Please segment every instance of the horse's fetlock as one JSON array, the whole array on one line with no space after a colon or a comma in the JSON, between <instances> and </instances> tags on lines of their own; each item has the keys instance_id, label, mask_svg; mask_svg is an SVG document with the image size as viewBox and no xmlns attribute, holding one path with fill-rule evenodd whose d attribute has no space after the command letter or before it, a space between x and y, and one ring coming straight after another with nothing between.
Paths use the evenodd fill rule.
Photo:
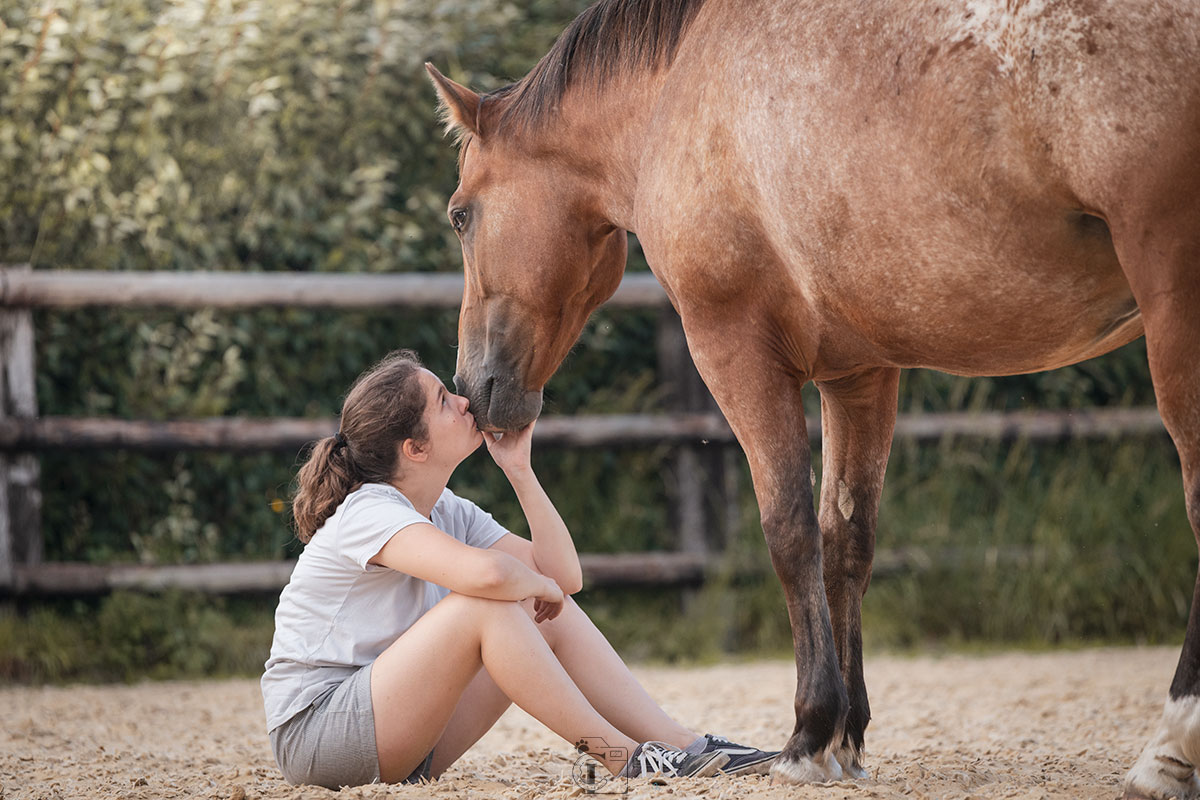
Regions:
<instances>
[{"instance_id":1,"label":"horse's fetlock","mask_svg":"<svg viewBox=\"0 0 1200 800\"><path fill-rule=\"evenodd\" d=\"M870 721L870 712L865 691L863 691L859 702L852 703L847 714L845 736L846 741L861 750L865 739L865 731Z\"/></svg>"},{"instance_id":2,"label":"horse's fetlock","mask_svg":"<svg viewBox=\"0 0 1200 800\"><path fill-rule=\"evenodd\" d=\"M810 697L797 706L797 728L793 738L799 746L801 755L811 756L832 746L840 744L844 735L849 706L848 698L844 688L839 681L835 691L832 687L814 697Z\"/></svg>"}]
</instances>

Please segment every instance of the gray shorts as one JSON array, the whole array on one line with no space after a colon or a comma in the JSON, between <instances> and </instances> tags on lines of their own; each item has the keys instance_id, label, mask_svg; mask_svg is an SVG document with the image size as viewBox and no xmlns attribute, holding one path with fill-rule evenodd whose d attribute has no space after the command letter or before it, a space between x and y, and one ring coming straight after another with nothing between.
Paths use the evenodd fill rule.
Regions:
<instances>
[{"instance_id":1,"label":"gray shorts","mask_svg":"<svg viewBox=\"0 0 1200 800\"><path fill-rule=\"evenodd\" d=\"M270 741L275 758L286 780L292 784L312 784L335 790L343 786L356 786L379 782L380 778L370 686L371 665L366 665L342 682L323 693L307 708L270 732ZM431 752L404 782L413 783L430 779Z\"/></svg>"}]
</instances>

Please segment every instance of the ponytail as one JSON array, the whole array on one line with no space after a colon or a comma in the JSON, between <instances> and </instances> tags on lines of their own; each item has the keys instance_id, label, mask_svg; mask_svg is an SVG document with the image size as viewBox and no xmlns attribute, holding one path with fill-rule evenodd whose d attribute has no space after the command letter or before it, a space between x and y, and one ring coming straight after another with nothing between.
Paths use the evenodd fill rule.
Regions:
<instances>
[{"instance_id":1,"label":"ponytail","mask_svg":"<svg viewBox=\"0 0 1200 800\"><path fill-rule=\"evenodd\" d=\"M425 396L416 375L423 367L417 355L408 349L392 353L359 377L349 391L342 408L341 427L337 434L317 441L297 476L297 488L292 502L293 518L297 537L306 544L351 492L369 482L389 483L397 477L399 445L411 438L423 444L427 433L424 422Z\"/></svg>"},{"instance_id":2,"label":"ponytail","mask_svg":"<svg viewBox=\"0 0 1200 800\"><path fill-rule=\"evenodd\" d=\"M356 486L353 474L344 461L345 448L338 447L333 436L318 441L314 446L308 460L299 471L297 481L299 487L292 504L294 522L297 535L302 542L308 543L313 535Z\"/></svg>"}]
</instances>

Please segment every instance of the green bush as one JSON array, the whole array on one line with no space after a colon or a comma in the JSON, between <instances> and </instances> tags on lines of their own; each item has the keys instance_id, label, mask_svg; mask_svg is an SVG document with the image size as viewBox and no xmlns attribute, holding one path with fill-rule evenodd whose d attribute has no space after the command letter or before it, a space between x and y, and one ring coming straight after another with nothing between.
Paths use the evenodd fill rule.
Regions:
<instances>
[{"instance_id":1,"label":"green bush","mask_svg":"<svg viewBox=\"0 0 1200 800\"><path fill-rule=\"evenodd\" d=\"M1149 440L1104 441L1049 447L1020 443L957 443L936 448L898 447L881 509L880 546L910 545L932 552L956 552L955 564L875 582L866 605L876 624L877 641L908 646L932 640L979 640L1053 643L1080 640L1169 642L1180 636L1186 623L1197 567L1197 548L1185 513L1178 457L1166 437Z\"/></svg>"},{"instance_id":2,"label":"green bush","mask_svg":"<svg viewBox=\"0 0 1200 800\"><path fill-rule=\"evenodd\" d=\"M0 607L0 680L28 682L99 681L131 681L142 678L174 678L259 674L268 654L273 629L272 604L261 601L216 598L187 593L143 594L118 592L101 599L50 603L20 612Z\"/></svg>"},{"instance_id":3,"label":"green bush","mask_svg":"<svg viewBox=\"0 0 1200 800\"><path fill-rule=\"evenodd\" d=\"M498 3L361 2L341 4L296 0L267 7L124 0L112 3L78 3L54 11L34 2L6 5L0 37L0 68L11 77L0 96L4 119L0 169L5 212L0 219L7 259L61 267L105 269L271 269L376 271L453 266L453 240L441 219L446 188L453 180L453 160L437 133L431 92L420 64L428 57L447 64L459 61L461 43L487 39L515 19L513 7Z\"/></svg>"}]
</instances>

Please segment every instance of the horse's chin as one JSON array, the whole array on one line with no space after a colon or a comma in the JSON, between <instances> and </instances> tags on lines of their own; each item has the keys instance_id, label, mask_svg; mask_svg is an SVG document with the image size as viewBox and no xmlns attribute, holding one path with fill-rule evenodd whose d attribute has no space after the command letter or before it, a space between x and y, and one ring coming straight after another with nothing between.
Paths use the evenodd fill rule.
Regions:
<instances>
[{"instance_id":1,"label":"horse's chin","mask_svg":"<svg viewBox=\"0 0 1200 800\"><path fill-rule=\"evenodd\" d=\"M533 414L505 415L498 418L492 416L481 426L481 430L485 430L491 433L506 433L519 431L525 428L538 417L538 413Z\"/></svg>"},{"instance_id":2,"label":"horse's chin","mask_svg":"<svg viewBox=\"0 0 1200 800\"><path fill-rule=\"evenodd\" d=\"M542 395L540 391L534 392L525 391L514 394L505 394L493 393L486 408L474 413L478 429L492 433L504 433L518 431L526 427L539 416L542 406Z\"/></svg>"}]
</instances>

